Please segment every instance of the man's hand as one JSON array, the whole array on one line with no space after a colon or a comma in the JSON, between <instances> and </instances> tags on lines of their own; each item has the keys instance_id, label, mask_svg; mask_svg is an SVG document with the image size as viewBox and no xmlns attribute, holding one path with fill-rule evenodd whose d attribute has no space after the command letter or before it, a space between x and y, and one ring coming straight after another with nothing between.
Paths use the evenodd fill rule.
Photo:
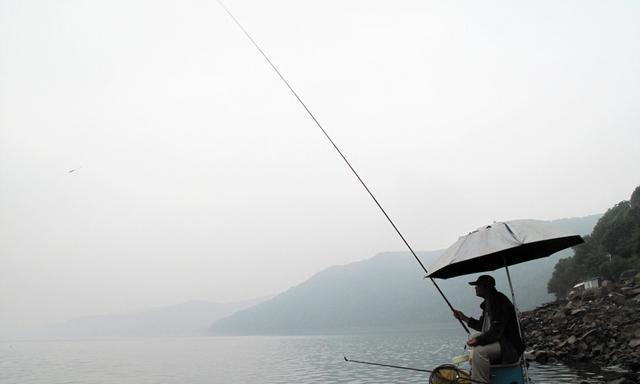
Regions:
<instances>
[{"instance_id":1,"label":"man's hand","mask_svg":"<svg viewBox=\"0 0 640 384\"><path fill-rule=\"evenodd\" d=\"M471 337L473 338L468 339L466 343L468 346L472 347L478 345L478 341L475 337Z\"/></svg>"},{"instance_id":2,"label":"man's hand","mask_svg":"<svg viewBox=\"0 0 640 384\"><path fill-rule=\"evenodd\" d=\"M469 319L463 312L454 309L453 312L453 316L457 319L462 320L468 323Z\"/></svg>"}]
</instances>

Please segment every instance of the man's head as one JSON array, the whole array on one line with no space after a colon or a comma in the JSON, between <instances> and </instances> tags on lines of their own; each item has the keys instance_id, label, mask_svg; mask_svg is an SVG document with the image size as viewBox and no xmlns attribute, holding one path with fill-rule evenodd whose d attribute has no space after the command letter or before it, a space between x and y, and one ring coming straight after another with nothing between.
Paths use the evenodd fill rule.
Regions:
<instances>
[{"instance_id":1,"label":"man's head","mask_svg":"<svg viewBox=\"0 0 640 384\"><path fill-rule=\"evenodd\" d=\"M495 281L493 277L489 275L482 275L477 278L477 280L469 283L470 285L475 286L476 295L483 298L487 297L488 293L495 289Z\"/></svg>"}]
</instances>

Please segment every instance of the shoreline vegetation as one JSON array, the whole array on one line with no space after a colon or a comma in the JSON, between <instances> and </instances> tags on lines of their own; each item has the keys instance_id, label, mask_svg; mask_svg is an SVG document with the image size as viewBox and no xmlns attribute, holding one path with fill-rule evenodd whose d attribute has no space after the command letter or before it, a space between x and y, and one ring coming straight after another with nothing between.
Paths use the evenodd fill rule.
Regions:
<instances>
[{"instance_id":1,"label":"shoreline vegetation","mask_svg":"<svg viewBox=\"0 0 640 384\"><path fill-rule=\"evenodd\" d=\"M527 344L527 358L543 364L558 361L568 364L587 363L604 368L621 369L627 371L607 383L616 384L640 383L640 272L640 187L636 187L629 201L623 201L610 208L598 221L590 235L585 237L585 243L575 247L574 255L560 260L555 267L552 277L548 284L548 291L559 297L556 301L539 306L533 310L522 313L521 321Z\"/></svg>"},{"instance_id":2,"label":"shoreline vegetation","mask_svg":"<svg viewBox=\"0 0 640 384\"><path fill-rule=\"evenodd\" d=\"M600 217L590 234L584 237L585 243L575 247L573 256L560 259L554 268L553 274L547 285L548 292L554 294L558 297L566 297L575 284L598 277L615 282L624 271L640 269L640 185L632 193L629 200L624 200L616 204Z\"/></svg>"}]
</instances>

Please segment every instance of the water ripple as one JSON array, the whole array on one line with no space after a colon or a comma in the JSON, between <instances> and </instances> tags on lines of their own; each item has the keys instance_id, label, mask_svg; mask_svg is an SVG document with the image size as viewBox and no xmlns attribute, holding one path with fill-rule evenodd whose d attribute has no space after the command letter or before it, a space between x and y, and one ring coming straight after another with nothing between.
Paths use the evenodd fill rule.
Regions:
<instances>
[{"instance_id":1,"label":"water ripple","mask_svg":"<svg viewBox=\"0 0 640 384\"><path fill-rule=\"evenodd\" d=\"M235 384L254 383L281 384L297 382L315 384L345 383L349 384L426 383L429 374L344 362L343 355L354 359L430 369L450 361L451 356L462 354L465 336L457 329L442 328L428 331L325 336L251 337L140 338L36 341L0 341L0 383L25 384L105 384L109 383L138 384L210 384L214 383ZM572 369L560 364L540 366L533 364L530 369L531 377L536 384L566 384L580 382L599 383L603 377L597 373Z\"/></svg>"}]
</instances>

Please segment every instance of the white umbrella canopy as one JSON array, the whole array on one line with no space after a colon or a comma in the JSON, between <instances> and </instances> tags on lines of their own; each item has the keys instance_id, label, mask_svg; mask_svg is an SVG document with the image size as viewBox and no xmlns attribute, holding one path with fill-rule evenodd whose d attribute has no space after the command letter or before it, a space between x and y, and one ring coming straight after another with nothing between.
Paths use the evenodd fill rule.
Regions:
<instances>
[{"instance_id":1,"label":"white umbrella canopy","mask_svg":"<svg viewBox=\"0 0 640 384\"><path fill-rule=\"evenodd\" d=\"M444 279L479 272L491 271L500 268L548 256L563 249L577 245L585 241L579 235L571 233L548 222L540 220L512 220L514 221L497 222L480 228L460 238L439 257L430 267L428 277Z\"/></svg>"}]
</instances>

